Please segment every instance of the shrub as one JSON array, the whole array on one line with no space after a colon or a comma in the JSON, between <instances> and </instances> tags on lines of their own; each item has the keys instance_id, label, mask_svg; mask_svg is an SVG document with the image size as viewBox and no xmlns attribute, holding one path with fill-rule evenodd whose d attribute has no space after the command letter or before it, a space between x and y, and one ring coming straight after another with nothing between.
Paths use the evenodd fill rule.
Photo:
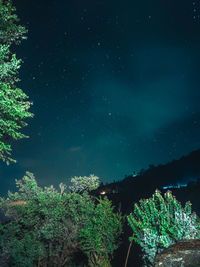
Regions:
<instances>
[{"instance_id":1,"label":"shrub","mask_svg":"<svg viewBox=\"0 0 200 267\"><path fill-rule=\"evenodd\" d=\"M108 259L112 258L114 250L118 248L119 244L118 239L122 232L122 225L123 217L118 213L113 212L114 207L111 204L111 203L106 196L104 199L98 199L99 203L93 211L92 217L91 217L90 221L86 224L84 228L80 230L80 234L79 234L81 246L82 251L88 256L89 260L89 266L103 266L107 267L111 266Z\"/></svg>"},{"instance_id":2,"label":"shrub","mask_svg":"<svg viewBox=\"0 0 200 267\"><path fill-rule=\"evenodd\" d=\"M59 265L69 261L71 258L73 253L78 247L78 231L81 227L81 223L75 223L83 218L78 218L79 211L78 209L83 206L86 210L92 203L88 198L82 198L77 193L77 195L58 192L53 186L42 188L38 186L33 174L26 171L26 175L16 183L19 188L19 192L14 193L8 192L9 199L0 198L0 209L4 211L5 215L11 217L11 221L1 226L0 233L0 252L3 253L9 250L11 266L35 266L39 259L41 264L50 264L50 263ZM23 205L13 205L13 203L23 203L27 203ZM78 201L80 205L76 205ZM88 215L86 212L86 218Z\"/></svg>"},{"instance_id":3,"label":"shrub","mask_svg":"<svg viewBox=\"0 0 200 267\"><path fill-rule=\"evenodd\" d=\"M193 239L200 238L200 222L199 218L196 213L192 213L191 208L191 203L187 201L183 209L181 205L171 193L170 191L166 191L163 198L160 192L156 190L152 197L148 199L141 199L138 204L134 204L134 212L127 216L128 221L135 235L133 238L129 238L130 242L132 239L136 242L141 246L144 253L143 259L146 266L151 266L153 263L155 255L160 252L165 248L173 244L178 240L183 239Z\"/></svg>"},{"instance_id":4,"label":"shrub","mask_svg":"<svg viewBox=\"0 0 200 267\"><path fill-rule=\"evenodd\" d=\"M52 186L41 188L37 183L33 174L27 171L26 174L21 180L15 180L19 190L14 193L8 192L8 199L0 198L0 208L11 220L4 224L0 224L0 254L7 260L8 266L22 266L26 267L37 266L69 266L75 253L81 250L88 258L91 266L93 261L93 257L100 259L98 262L105 262L100 266L108 266L104 264L109 262L109 258L117 247L115 242L121 231L121 218L120 214L114 214L111 202L107 199L97 199L100 204L95 204L94 198L85 190L80 194L74 192L70 193L65 193L65 184L60 184L60 193Z\"/></svg>"}]
</instances>

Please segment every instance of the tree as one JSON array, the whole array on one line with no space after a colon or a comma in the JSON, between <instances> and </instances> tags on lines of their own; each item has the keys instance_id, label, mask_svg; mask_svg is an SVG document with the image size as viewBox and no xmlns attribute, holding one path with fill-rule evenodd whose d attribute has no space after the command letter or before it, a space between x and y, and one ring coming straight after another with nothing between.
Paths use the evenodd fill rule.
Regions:
<instances>
[{"instance_id":1,"label":"tree","mask_svg":"<svg viewBox=\"0 0 200 267\"><path fill-rule=\"evenodd\" d=\"M97 189L99 186L99 177L96 176L92 174L92 175L88 176L90 177L84 176L85 177L80 176L78 177L76 176L70 180L73 185L69 187L72 192L80 193L86 191L91 191Z\"/></svg>"},{"instance_id":2,"label":"tree","mask_svg":"<svg viewBox=\"0 0 200 267\"><path fill-rule=\"evenodd\" d=\"M17 59L15 54L12 54L11 47L13 44L18 45L24 39L26 39L25 35L27 31L24 27L18 24L19 19L15 13L16 9L12 5L11 0L6 1L1 1L0 4L0 157L8 166L10 161L15 162L17 161L4 154L12 154L8 151L12 151L11 146L5 143L5 142L10 140L12 138L16 140L23 138L29 138L29 137L17 131L28 124L23 121L26 118L35 116L34 114L27 111L33 103L25 100L25 99L29 98L21 89L16 86L16 83L20 81L18 77L18 71L21 65L21 59Z\"/></svg>"},{"instance_id":3,"label":"tree","mask_svg":"<svg viewBox=\"0 0 200 267\"><path fill-rule=\"evenodd\" d=\"M91 218L84 228L80 230L79 238L81 238L80 242L81 244L81 248L85 254L89 257L89 266L99 267L104 266L108 267L112 265L110 265L110 258L112 258L114 250L118 248L119 244L118 239L122 232L122 224L124 219L120 213L114 213L113 210L114 208L106 196L104 199L99 198L98 201L99 203L94 210Z\"/></svg>"},{"instance_id":4,"label":"tree","mask_svg":"<svg viewBox=\"0 0 200 267\"><path fill-rule=\"evenodd\" d=\"M74 253L81 250L88 258L91 266L99 266L97 265L92 265L92 256L108 261L110 256L117 247L114 243L121 232L121 216L114 213L110 203L107 199L103 200L99 200L99 204L96 205L93 197L89 195L87 191L80 194L74 192L70 193L65 192L66 185L60 183L60 193L53 186L41 188L37 183L33 174L27 171L26 174L21 180L16 180L16 184L19 190L14 193L8 192L8 199L0 198L0 209L7 216L12 219L5 224L0 224L0 254L7 262L8 266L22 266L29 267L38 265L43 266L70 266ZM94 245L96 246L94 251Z\"/></svg>"},{"instance_id":5,"label":"tree","mask_svg":"<svg viewBox=\"0 0 200 267\"><path fill-rule=\"evenodd\" d=\"M70 260L74 251L78 250L78 231L84 219L85 214L78 216L78 211L82 208L86 212L88 207L91 203L88 198L82 198L77 194L68 194L63 191L63 184L59 185L61 190L59 193L53 186L43 188L39 187L32 173L26 171L26 175L20 180L16 180L16 184L20 191L14 193L8 192L8 199L0 198L0 208L6 216L12 218L10 222L1 226L0 239L0 254L5 255L6 252L9 263L13 266L35 266L39 260L42 267L46 264L49 266L66 266Z\"/></svg>"},{"instance_id":6,"label":"tree","mask_svg":"<svg viewBox=\"0 0 200 267\"><path fill-rule=\"evenodd\" d=\"M160 192L156 190L152 197L148 199L141 199L139 204L134 204L134 212L127 216L128 221L134 233L134 237L128 239L131 241L133 240L141 246L144 253L144 257L143 258L146 265L144 266L152 266L156 253L160 253L163 249L168 247L173 244L178 240L183 239L193 239L200 238L200 220L196 213L192 213L191 206L191 202L186 202L184 209L181 205L171 193L170 191L166 191L163 198Z\"/></svg>"}]
</instances>

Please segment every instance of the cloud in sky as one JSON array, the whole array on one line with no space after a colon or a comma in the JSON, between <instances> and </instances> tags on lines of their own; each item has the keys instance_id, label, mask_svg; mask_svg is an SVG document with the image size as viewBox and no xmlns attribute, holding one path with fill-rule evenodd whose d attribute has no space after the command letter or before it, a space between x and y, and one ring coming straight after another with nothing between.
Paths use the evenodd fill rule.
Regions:
<instances>
[{"instance_id":1,"label":"cloud in sky","mask_svg":"<svg viewBox=\"0 0 200 267\"><path fill-rule=\"evenodd\" d=\"M92 106L90 102L90 110L95 112L100 116L105 117L105 114L112 114L112 116L126 117L132 121L132 125L128 125L129 128L133 127L138 135L151 135L157 132L160 128L165 127L178 120L183 118L187 112L188 106L192 105L193 98L190 83L190 74L191 72L187 65L187 62L183 62L182 58L185 57L183 49L159 47L146 46L146 49L138 50L137 53L137 60L133 64L137 64L137 69L139 69L137 82L124 78L123 81L116 76L111 74L109 80L107 72L103 78L103 76L94 78L90 89L93 95ZM145 53L142 51L148 51ZM160 73L160 75L155 74Z\"/></svg>"}]
</instances>

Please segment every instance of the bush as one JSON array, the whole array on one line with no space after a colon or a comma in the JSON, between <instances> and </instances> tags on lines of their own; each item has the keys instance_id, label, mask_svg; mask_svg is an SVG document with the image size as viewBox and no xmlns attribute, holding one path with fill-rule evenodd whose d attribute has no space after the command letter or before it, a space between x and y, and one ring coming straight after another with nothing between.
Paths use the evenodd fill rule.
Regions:
<instances>
[{"instance_id":1,"label":"bush","mask_svg":"<svg viewBox=\"0 0 200 267\"><path fill-rule=\"evenodd\" d=\"M12 266L35 266L38 260L39 260L41 264L55 264L59 265L69 261L78 247L78 232L81 227L81 224L76 223L79 212L76 204L79 200L79 206L84 206L86 210L88 206L92 205L91 201L85 197L84 199L77 195L62 193L57 191L53 186L42 188L38 186L33 174L26 171L26 175L16 183L19 188L19 192L14 193L8 192L9 199L0 198L0 208L4 211L5 215L12 218L10 222L1 226L0 235L0 250L2 253L9 250L10 258L10 262L12 262ZM33 253L32 247L35 248ZM19 203L25 203L23 205ZM87 218L88 214L85 215Z\"/></svg>"},{"instance_id":2,"label":"bush","mask_svg":"<svg viewBox=\"0 0 200 267\"><path fill-rule=\"evenodd\" d=\"M103 199L98 199L99 202L93 212L93 214L90 220L80 232L79 237L80 237L81 249L85 252L89 259L89 266L103 266L107 267L111 266L108 259L112 258L113 252L118 248L119 244L116 242L122 232L122 225L123 217L118 213L115 214L113 211L114 207L112 206L110 201L106 197Z\"/></svg>"},{"instance_id":3,"label":"bush","mask_svg":"<svg viewBox=\"0 0 200 267\"><path fill-rule=\"evenodd\" d=\"M138 204L134 204L134 212L127 216L128 221L135 235L133 238L129 238L130 242L132 239L136 242L141 246L144 253L143 259L146 266L152 266L156 253L161 252L165 248L173 244L178 240L183 239L193 239L200 238L200 222L199 218L196 213L192 213L191 208L191 203L187 201L183 209L181 205L171 193L170 191L166 191L163 198L160 192L157 189L152 198L146 199L141 199Z\"/></svg>"},{"instance_id":4,"label":"bush","mask_svg":"<svg viewBox=\"0 0 200 267\"><path fill-rule=\"evenodd\" d=\"M8 266L22 266L26 267L37 266L69 266L74 254L81 249L92 263L92 255L105 261L109 261L109 258L117 247L114 243L116 239L121 233L121 215L113 213L113 208L110 201L101 199L98 200L99 204L96 205L94 200L85 189L82 194L74 193L65 193L65 184L60 184L60 193L52 186L43 188L39 187L32 173L26 171L26 175L20 180L16 180L19 191L14 193L8 192L8 199L0 198L0 208L11 220L4 224L0 224L0 255L7 259Z\"/></svg>"}]
</instances>

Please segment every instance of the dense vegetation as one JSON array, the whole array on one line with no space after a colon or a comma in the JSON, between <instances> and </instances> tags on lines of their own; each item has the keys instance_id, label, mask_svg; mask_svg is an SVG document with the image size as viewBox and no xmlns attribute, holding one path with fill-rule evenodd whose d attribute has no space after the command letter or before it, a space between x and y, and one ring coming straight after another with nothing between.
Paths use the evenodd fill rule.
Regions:
<instances>
[{"instance_id":1,"label":"dense vegetation","mask_svg":"<svg viewBox=\"0 0 200 267\"><path fill-rule=\"evenodd\" d=\"M156 254L173 244L178 240L187 239L196 239L200 238L200 219L191 209L191 202L186 202L184 209L169 190L162 196L158 190L148 199L140 199L139 203L135 203L133 211L127 216L123 216L118 212L114 211L114 207L111 202L106 196L98 198L91 195L90 191L98 188L99 184L98 177L93 175L89 177L76 177L71 179L72 186L70 186L68 192L66 185L62 183L59 185L60 189L58 192L53 186L41 188L37 183L33 174L27 171L26 174L21 180L15 180L19 191L14 193L8 192L8 198L0 198L0 208L10 220L0 224L0 263L6 266L93 266L105 267L112 266L111 263L114 253L120 245L125 219L127 217L129 224L133 231L133 237L128 239L130 242L134 241L141 246L143 254L143 266L152 266L155 258Z\"/></svg>"},{"instance_id":2,"label":"dense vegetation","mask_svg":"<svg viewBox=\"0 0 200 267\"><path fill-rule=\"evenodd\" d=\"M25 176L21 180L15 181L20 191L14 193L8 192L8 199L0 198L0 209L4 211L5 215L11 218L9 222L0 225L0 253L9 266L25 266L29 267L38 265L43 266L70 266L74 254L81 251L87 258L87 266L110 266L110 261L114 251L119 245L118 240L122 232L122 228L123 218L120 213L114 213L112 203L106 197L102 198L95 198L89 195L89 190L97 185L97 177L92 176L87 179L91 182L91 186L85 187L76 182L72 179L73 187L74 191L66 192L66 186L60 183L60 193L52 186L43 188L39 187L32 173L27 172ZM80 191L81 186L85 188ZM77 189L80 193L76 193Z\"/></svg>"}]
</instances>

